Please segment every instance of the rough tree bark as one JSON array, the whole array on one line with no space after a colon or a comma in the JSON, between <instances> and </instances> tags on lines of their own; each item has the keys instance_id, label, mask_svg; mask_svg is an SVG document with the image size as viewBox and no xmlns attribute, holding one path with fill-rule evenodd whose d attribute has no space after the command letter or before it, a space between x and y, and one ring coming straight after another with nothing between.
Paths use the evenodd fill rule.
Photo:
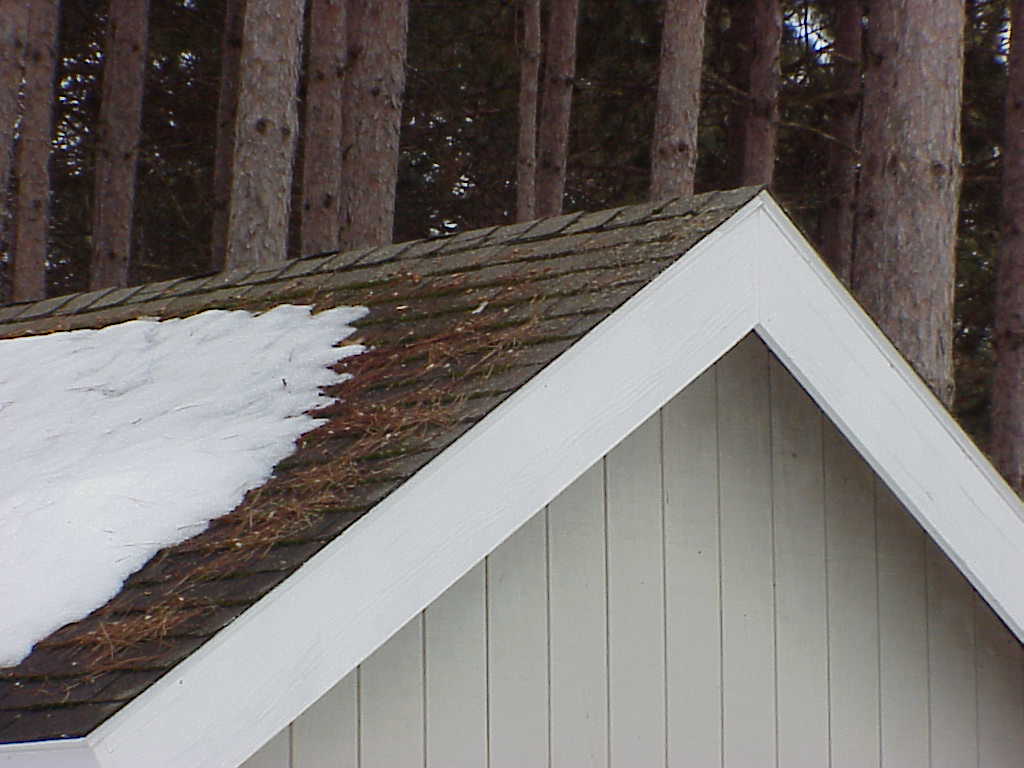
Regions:
<instances>
[{"instance_id":1,"label":"rough tree bark","mask_svg":"<svg viewBox=\"0 0 1024 768\"><path fill-rule=\"evenodd\" d=\"M297 92L300 61L300 46L305 0L246 0L234 149L228 234L225 267L258 266L284 260L287 256L291 191L297 132Z\"/></svg>"},{"instance_id":2,"label":"rough tree bark","mask_svg":"<svg viewBox=\"0 0 1024 768\"><path fill-rule=\"evenodd\" d=\"M346 116L342 182L342 220L341 247L346 248L384 244L391 241L393 232L400 131L405 78L408 18L408 0L350 0L348 18L349 59L345 85Z\"/></svg>"},{"instance_id":3,"label":"rough tree bark","mask_svg":"<svg viewBox=\"0 0 1024 768\"><path fill-rule=\"evenodd\" d=\"M571 110L575 71L579 0L552 0L545 41L544 83L539 118L538 143L538 162L536 186L536 214L543 217L557 215L562 211L566 174Z\"/></svg>"},{"instance_id":4,"label":"rough tree bark","mask_svg":"<svg viewBox=\"0 0 1024 768\"><path fill-rule=\"evenodd\" d=\"M210 265L213 270L223 270L225 263L229 218L238 98L238 89L241 58L245 0L226 0L224 28L221 49L221 72L216 123L216 145L213 174L213 206Z\"/></svg>"},{"instance_id":5,"label":"rough tree bark","mask_svg":"<svg viewBox=\"0 0 1024 768\"><path fill-rule=\"evenodd\" d=\"M14 156L14 131L19 112L18 96L22 79L27 32L27 15L25 0L0 0L0 240L7 215L7 194L9 187L11 166Z\"/></svg>"},{"instance_id":6,"label":"rough tree bark","mask_svg":"<svg viewBox=\"0 0 1024 768\"><path fill-rule=\"evenodd\" d=\"M536 218L537 117L541 47L541 19L540 0L522 0L523 38L520 53L519 129L517 159L517 221L528 221Z\"/></svg>"},{"instance_id":7,"label":"rough tree bark","mask_svg":"<svg viewBox=\"0 0 1024 768\"><path fill-rule=\"evenodd\" d=\"M51 145L55 66L60 3L55 2L32 2L28 4L28 31L24 71L24 101L15 159L15 216L11 250L13 264L12 299L18 301L44 298L46 291L46 267L49 221L49 190L50 184L49 161Z\"/></svg>"},{"instance_id":8,"label":"rough tree bark","mask_svg":"<svg viewBox=\"0 0 1024 768\"><path fill-rule=\"evenodd\" d=\"M1024 494L1024 0L1014 0L1011 4L1011 23L1012 35L1009 62L1009 76L1005 118L1005 136L1003 150L1003 234L1001 258L998 271L994 337L996 360L992 391L992 429L991 456L1008 483L1020 494Z\"/></svg>"},{"instance_id":9,"label":"rough tree bark","mask_svg":"<svg viewBox=\"0 0 1024 768\"><path fill-rule=\"evenodd\" d=\"M965 16L960 0L873 0L870 6L862 136L862 168L859 190L856 251L852 268L852 286L861 303L947 407L953 398L952 337L955 240L960 182L960 116Z\"/></svg>"},{"instance_id":10,"label":"rough tree bark","mask_svg":"<svg viewBox=\"0 0 1024 768\"><path fill-rule=\"evenodd\" d=\"M104 54L101 98L96 148L90 289L127 285L130 262L137 159L140 139L143 92L146 68L146 47L148 31L149 0L110 0Z\"/></svg>"},{"instance_id":11,"label":"rough tree bark","mask_svg":"<svg viewBox=\"0 0 1024 768\"><path fill-rule=\"evenodd\" d=\"M662 35L657 108L653 137L651 199L656 200L693 193L697 154L698 123L705 24L708 0L666 0Z\"/></svg>"},{"instance_id":12,"label":"rough tree bark","mask_svg":"<svg viewBox=\"0 0 1024 768\"><path fill-rule=\"evenodd\" d=\"M775 160L779 116L778 95L780 79L780 56L782 33L782 13L779 0L753 0L750 42L749 99L744 125L742 184L772 184Z\"/></svg>"},{"instance_id":13,"label":"rough tree bark","mask_svg":"<svg viewBox=\"0 0 1024 768\"><path fill-rule=\"evenodd\" d=\"M861 76L864 6L864 0L839 0L837 10L836 34L833 52L833 64L836 74L835 84L838 94L831 104L831 131L836 140L829 148L828 176L831 180L830 194L825 211L823 227L823 256L836 275L849 287L854 241L854 234L861 95Z\"/></svg>"},{"instance_id":14,"label":"rough tree bark","mask_svg":"<svg viewBox=\"0 0 1024 768\"><path fill-rule=\"evenodd\" d=\"M343 122L343 93L344 69L347 46L345 0L312 0L310 9L307 75L304 133L302 188L302 216L300 230L300 254L306 255L337 250L339 241Z\"/></svg>"}]
</instances>

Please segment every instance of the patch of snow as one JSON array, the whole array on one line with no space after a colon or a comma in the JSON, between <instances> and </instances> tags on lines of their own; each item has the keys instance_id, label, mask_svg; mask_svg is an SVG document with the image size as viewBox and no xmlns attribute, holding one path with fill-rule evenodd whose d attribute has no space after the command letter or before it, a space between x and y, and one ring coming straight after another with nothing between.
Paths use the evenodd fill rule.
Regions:
<instances>
[{"instance_id":1,"label":"patch of snow","mask_svg":"<svg viewBox=\"0 0 1024 768\"><path fill-rule=\"evenodd\" d=\"M362 349L359 345L334 346L354 331L349 324L365 313L363 308L341 308L312 314L309 307L283 305L257 316L244 311L209 311L187 318L162 321L138 320L103 328L0 341L0 433L4 438L0 460L0 668L20 663L36 642L67 623L82 618L117 594L124 580L164 546L175 544L204 530L210 520L234 510L247 491L266 482L276 463L292 453L296 439L319 423L305 412L331 402L320 389L343 379L327 366Z\"/></svg>"}]
</instances>

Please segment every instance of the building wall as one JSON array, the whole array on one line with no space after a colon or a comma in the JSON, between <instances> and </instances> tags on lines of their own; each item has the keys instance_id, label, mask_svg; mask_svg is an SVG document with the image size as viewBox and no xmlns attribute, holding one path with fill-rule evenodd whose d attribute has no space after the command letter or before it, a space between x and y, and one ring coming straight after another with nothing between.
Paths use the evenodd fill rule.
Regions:
<instances>
[{"instance_id":1,"label":"building wall","mask_svg":"<svg viewBox=\"0 0 1024 768\"><path fill-rule=\"evenodd\" d=\"M699 766L814 768L1020 766L1024 760L1024 668L1019 644L759 340L750 337L646 422L254 756L244 768L568 767Z\"/></svg>"}]
</instances>

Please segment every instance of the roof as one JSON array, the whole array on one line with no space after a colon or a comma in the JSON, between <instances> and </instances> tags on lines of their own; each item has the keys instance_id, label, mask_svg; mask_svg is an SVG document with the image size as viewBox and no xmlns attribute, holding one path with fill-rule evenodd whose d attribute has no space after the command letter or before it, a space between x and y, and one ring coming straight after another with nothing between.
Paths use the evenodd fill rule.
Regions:
<instances>
[{"instance_id":1,"label":"roof","mask_svg":"<svg viewBox=\"0 0 1024 768\"><path fill-rule=\"evenodd\" d=\"M0 310L0 337L111 323L142 315L175 317L213 307L263 308L286 302L370 307L355 334L370 349L339 364L354 377L331 392L342 399L322 412L330 420L303 439L272 480L198 538L162 553L129 580L123 593L91 617L54 633L18 667L0 672L0 741L67 740L0 748L13 765L236 765L295 717L619 441L749 332L758 333L1019 638L1024 627L1024 512L1018 499L827 269L768 194L747 189L465 233L452 237L298 261L270 269L82 295Z\"/></svg>"},{"instance_id":2,"label":"roof","mask_svg":"<svg viewBox=\"0 0 1024 768\"><path fill-rule=\"evenodd\" d=\"M338 369L355 377L334 390L344 401L326 412L330 423L305 439L294 455L278 466L273 482L248 497L242 508L186 544L163 551L128 580L122 593L98 612L49 636L19 666L0 671L0 743L72 737L88 733L290 574L693 244L721 223L757 192L749 189L669 202L483 229L453 236L287 262L271 268L66 296L0 308L0 338L104 326L140 317L175 318L214 308L264 309L284 303L314 304L317 309L358 304L371 308L356 334L372 351L347 361Z\"/></svg>"}]
</instances>

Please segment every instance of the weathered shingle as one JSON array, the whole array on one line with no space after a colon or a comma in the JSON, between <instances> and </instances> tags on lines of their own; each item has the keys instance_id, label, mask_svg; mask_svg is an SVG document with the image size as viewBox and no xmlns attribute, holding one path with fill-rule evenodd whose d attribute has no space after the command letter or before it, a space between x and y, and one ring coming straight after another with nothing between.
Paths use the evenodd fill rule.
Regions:
<instances>
[{"instance_id":1,"label":"weathered shingle","mask_svg":"<svg viewBox=\"0 0 1024 768\"><path fill-rule=\"evenodd\" d=\"M305 436L264 487L249 494L237 510L213 522L205 533L159 553L103 608L47 637L19 666L0 670L0 743L81 736L93 729L283 580L685 252L758 193L752 188L588 214L578 214L355 252L322 255L265 268L78 295L0 308L0 339L77 328L96 328L142 316L176 317L215 308L261 310L284 303L312 304L320 308L364 304L371 312L357 324L357 336L370 350L343 360L337 368L353 377L333 390L342 399L319 413L325 424Z\"/></svg>"}]
</instances>

